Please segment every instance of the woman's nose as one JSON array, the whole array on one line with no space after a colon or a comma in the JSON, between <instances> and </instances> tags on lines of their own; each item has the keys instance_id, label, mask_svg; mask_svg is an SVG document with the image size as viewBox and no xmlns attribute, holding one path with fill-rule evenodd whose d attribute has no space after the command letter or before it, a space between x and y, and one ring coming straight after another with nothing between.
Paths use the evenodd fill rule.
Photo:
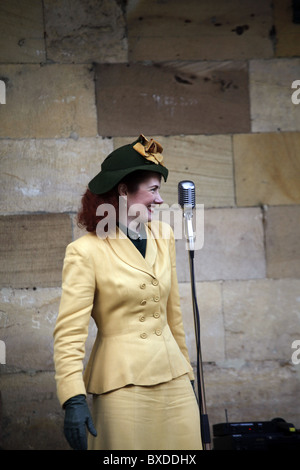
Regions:
<instances>
[{"instance_id":1,"label":"woman's nose","mask_svg":"<svg viewBox=\"0 0 300 470\"><path fill-rule=\"evenodd\" d=\"M158 192L157 193L155 200L155 204L162 204L163 202L163 200Z\"/></svg>"}]
</instances>

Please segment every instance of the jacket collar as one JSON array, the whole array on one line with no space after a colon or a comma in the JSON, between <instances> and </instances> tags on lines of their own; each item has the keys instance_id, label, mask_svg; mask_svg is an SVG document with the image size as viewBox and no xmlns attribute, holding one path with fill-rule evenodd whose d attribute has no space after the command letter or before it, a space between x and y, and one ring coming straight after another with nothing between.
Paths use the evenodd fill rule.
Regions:
<instances>
[{"instance_id":1,"label":"jacket collar","mask_svg":"<svg viewBox=\"0 0 300 470\"><path fill-rule=\"evenodd\" d=\"M151 231L147 224L145 228L147 236L147 246L146 250L145 259L140 253L126 235L117 227L115 237L107 237L108 242L113 250L121 260L128 264L136 269L146 272L152 276L155 277L153 270L153 266L155 262L157 254L157 246L155 240Z\"/></svg>"}]
</instances>

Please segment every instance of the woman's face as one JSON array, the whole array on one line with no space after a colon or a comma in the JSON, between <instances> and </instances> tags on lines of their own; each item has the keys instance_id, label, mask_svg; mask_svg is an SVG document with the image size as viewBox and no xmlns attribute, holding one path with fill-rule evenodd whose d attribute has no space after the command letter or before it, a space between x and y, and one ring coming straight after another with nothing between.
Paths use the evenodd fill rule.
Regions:
<instances>
[{"instance_id":1,"label":"woman's face","mask_svg":"<svg viewBox=\"0 0 300 470\"><path fill-rule=\"evenodd\" d=\"M135 219L140 222L146 222L151 221L155 205L164 203L159 193L161 184L161 180L160 176L152 172L150 176L141 183L136 191L131 194L128 190L126 184L121 183L119 186L119 194L122 196L126 196L127 200L127 215L128 223L127 225Z\"/></svg>"}]
</instances>

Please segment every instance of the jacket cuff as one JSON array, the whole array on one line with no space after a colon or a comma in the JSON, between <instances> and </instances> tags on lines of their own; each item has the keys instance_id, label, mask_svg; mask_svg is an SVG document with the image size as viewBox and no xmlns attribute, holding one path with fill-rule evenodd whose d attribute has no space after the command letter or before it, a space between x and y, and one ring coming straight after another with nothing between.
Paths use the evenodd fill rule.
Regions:
<instances>
[{"instance_id":1,"label":"jacket cuff","mask_svg":"<svg viewBox=\"0 0 300 470\"><path fill-rule=\"evenodd\" d=\"M86 397L86 390L84 384L82 380L71 380L69 381L64 381L63 385L58 385L57 389L57 393L58 399L61 405L62 406L69 399L75 396L80 395L85 395Z\"/></svg>"}]
</instances>

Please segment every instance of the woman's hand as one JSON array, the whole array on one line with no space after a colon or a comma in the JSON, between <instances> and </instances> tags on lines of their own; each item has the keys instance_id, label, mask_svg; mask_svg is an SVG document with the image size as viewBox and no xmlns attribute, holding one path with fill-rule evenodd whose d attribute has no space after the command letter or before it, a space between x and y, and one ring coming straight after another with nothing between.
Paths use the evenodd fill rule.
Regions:
<instances>
[{"instance_id":1,"label":"woman's hand","mask_svg":"<svg viewBox=\"0 0 300 470\"><path fill-rule=\"evenodd\" d=\"M64 432L66 438L71 447L75 450L87 450L87 440L86 427L93 436L98 436L92 420L85 397L84 395L78 395L71 398L64 403L63 408L65 409Z\"/></svg>"}]
</instances>

